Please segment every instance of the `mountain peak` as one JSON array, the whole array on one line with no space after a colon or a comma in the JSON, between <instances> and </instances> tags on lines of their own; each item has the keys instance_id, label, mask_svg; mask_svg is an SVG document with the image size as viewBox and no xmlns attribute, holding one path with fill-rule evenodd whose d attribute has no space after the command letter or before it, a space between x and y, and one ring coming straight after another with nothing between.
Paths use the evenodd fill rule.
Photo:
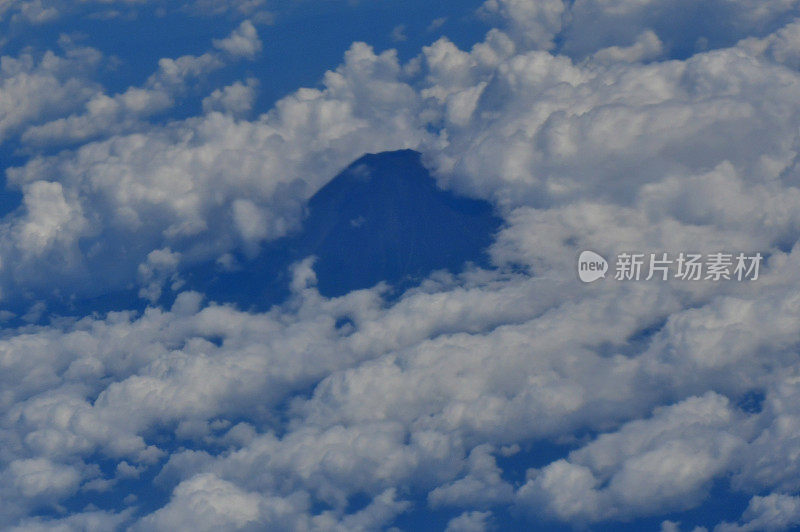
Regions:
<instances>
[{"instance_id":1,"label":"mountain peak","mask_svg":"<svg viewBox=\"0 0 800 532\"><path fill-rule=\"evenodd\" d=\"M291 263L312 255L317 257L314 267L320 292L327 297L339 296L353 290L371 287L382 281L401 289L416 284L433 271L443 269L458 272L468 262L487 264L486 251L501 223L488 202L462 197L437 187L436 182L421 162L419 153L410 150L363 155L314 194L307 204L307 215L299 232L266 245L257 258L247 263L244 272L217 274L218 278L202 284L220 288L209 295L214 299L226 301L255 298L250 304L265 306L278 302L288 294L288 269ZM242 294L231 294L229 288L238 286L245 290Z\"/></svg>"}]
</instances>

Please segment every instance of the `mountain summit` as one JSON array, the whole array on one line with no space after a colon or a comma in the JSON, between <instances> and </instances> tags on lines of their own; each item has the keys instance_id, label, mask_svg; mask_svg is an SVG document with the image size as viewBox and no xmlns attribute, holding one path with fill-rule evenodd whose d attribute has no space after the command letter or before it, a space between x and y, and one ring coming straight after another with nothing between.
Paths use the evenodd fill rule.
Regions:
<instances>
[{"instance_id":1,"label":"mountain summit","mask_svg":"<svg viewBox=\"0 0 800 532\"><path fill-rule=\"evenodd\" d=\"M501 223L488 202L462 197L440 188L421 162L419 153L408 150L365 155L353 163L318 191L308 202L307 215L300 231L265 245L258 257L246 263L244 271L232 273L217 273L199 283L212 299L259 306L277 303L288 294L289 270L291 263L312 255L317 257L314 267L320 292L327 297L339 296L355 289L367 288L384 281L400 289L416 284L433 271L443 269L457 272L468 262L486 264L486 251Z\"/></svg>"}]
</instances>

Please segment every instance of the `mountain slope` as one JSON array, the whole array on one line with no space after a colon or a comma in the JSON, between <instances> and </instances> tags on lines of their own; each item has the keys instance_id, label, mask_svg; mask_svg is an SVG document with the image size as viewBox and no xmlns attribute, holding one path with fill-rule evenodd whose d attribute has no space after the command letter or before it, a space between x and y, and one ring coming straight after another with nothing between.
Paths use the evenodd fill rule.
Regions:
<instances>
[{"instance_id":1,"label":"mountain slope","mask_svg":"<svg viewBox=\"0 0 800 532\"><path fill-rule=\"evenodd\" d=\"M197 268L188 275L190 284L207 293L211 299L236 302L244 306L264 306L278 302L288 294L289 268L292 263L312 255L316 256L315 268L320 292L329 297L341 295L353 290L370 287L383 280L400 289L417 283L435 269L459 271L467 261L486 265L485 252L500 224L488 202L461 197L439 188L421 163L419 154L410 150L364 155L318 191L309 201L307 216L299 232L266 245L258 257L246 263L243 271L232 273L211 272L206 268Z\"/></svg>"}]
</instances>

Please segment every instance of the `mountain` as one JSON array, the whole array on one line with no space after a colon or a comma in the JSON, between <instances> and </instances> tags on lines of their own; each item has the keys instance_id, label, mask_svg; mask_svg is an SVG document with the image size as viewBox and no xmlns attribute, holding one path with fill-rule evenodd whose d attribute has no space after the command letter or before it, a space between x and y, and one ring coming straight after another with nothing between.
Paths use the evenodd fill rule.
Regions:
<instances>
[{"instance_id":1,"label":"mountain","mask_svg":"<svg viewBox=\"0 0 800 532\"><path fill-rule=\"evenodd\" d=\"M244 307L265 307L281 301L288 295L289 268L292 263L312 255L317 257L314 267L320 292L327 297L339 296L355 289L368 288L383 280L400 290L416 284L433 271L443 269L458 273L466 262L487 265L486 251L501 223L488 202L462 197L440 188L421 162L419 152L404 150L365 155L353 163L317 192L308 202L307 216L299 232L267 244L256 258L246 261L242 271L225 273L202 266L187 273L188 284L217 301L233 301Z\"/></svg>"}]
</instances>

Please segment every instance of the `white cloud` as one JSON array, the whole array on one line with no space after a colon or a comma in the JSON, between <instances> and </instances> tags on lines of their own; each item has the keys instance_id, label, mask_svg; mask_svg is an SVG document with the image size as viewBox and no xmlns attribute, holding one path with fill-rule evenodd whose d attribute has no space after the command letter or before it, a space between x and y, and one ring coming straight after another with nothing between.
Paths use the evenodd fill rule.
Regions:
<instances>
[{"instance_id":1,"label":"white cloud","mask_svg":"<svg viewBox=\"0 0 800 532\"><path fill-rule=\"evenodd\" d=\"M595 355L603 344L622 341L653 318L654 302L643 287L634 296L609 293L604 304L559 284L547 289L534 278L503 279L474 273L458 286L444 278L386 308L374 290L326 301L307 283L295 283L297 299L290 306L257 316L217 306L202 307L199 294L182 294L170 312L151 309L138 319L126 313L86 319L60 330L51 326L18 332L0 345L5 355L9 416L3 424L4 456L34 455L65 464L99 453L151 468L162 452L148 445L146 434L155 426L168 426L201 446L225 444L231 451L215 457L199 451L174 452L160 476L175 489L171 504L144 520L142 527L168 528L195 518L185 510L201 499L210 513L203 523L230 523L252 514L258 523L339 523L351 494L365 492L378 500L387 489L404 485L428 491L431 504L490 508L512 496L485 441L495 445L568 435L578 426L602 427L632 420L534 475L517 496L520 501L534 500L565 520L593 520L618 515L641 515L700 503L704 489L717 475L734 470L733 456L747 456L748 422L723 396L711 393L658 410L653 418L635 421L668 395L688 393L703 382L682 384L698 370L671 362L669 374L649 362L661 349L635 357ZM285 435L217 422L245 413L260 426L269 427L272 407L323 378L310 399L294 399ZM355 323L355 332L344 337L334 324L343 315ZM335 505L331 514L310 515L310 500ZM716 321L697 316L685 325L708 326ZM388 519L406 506L390 506L378 513ZM641 302L620 315L620 299ZM688 334L667 326L664 336L683 338ZM652 379L662 379L659 393L647 393ZM724 379L720 386L735 393L736 380ZM232 516L225 509L242 504L249 509ZM754 373L739 389L748 389L760 378ZM82 483L97 477L88 469L78 477ZM746 354L765 344L741 345ZM792 364L777 351L774 363ZM764 341L783 342L765 330ZM740 316L749 322L764 312Z\"/></svg>"},{"instance_id":2,"label":"white cloud","mask_svg":"<svg viewBox=\"0 0 800 532\"><path fill-rule=\"evenodd\" d=\"M701 398L691 398L668 408L657 411L652 419L635 421L623 426L618 433L603 435L585 447L571 453L568 460L559 460L538 471L528 472L529 480L519 491L520 504L541 508L562 520L585 522L650 514L655 508L662 512L690 508L699 504L713 479L727 468L744 443L740 436L729 432L733 415L725 399L709 394Z\"/></svg>"},{"instance_id":3,"label":"white cloud","mask_svg":"<svg viewBox=\"0 0 800 532\"><path fill-rule=\"evenodd\" d=\"M255 27L249 20L245 20L229 37L213 41L214 47L226 52L235 57L253 57L261 50L262 45Z\"/></svg>"},{"instance_id":4,"label":"white cloud","mask_svg":"<svg viewBox=\"0 0 800 532\"><path fill-rule=\"evenodd\" d=\"M506 20L512 35L525 46L531 46L540 49L551 49L554 45L554 38L562 28L562 22L566 9L565 3L561 0L547 0L543 1L529 0L487 0L480 9L485 13L499 16Z\"/></svg>"},{"instance_id":5,"label":"white cloud","mask_svg":"<svg viewBox=\"0 0 800 532\"><path fill-rule=\"evenodd\" d=\"M448 505L466 507L473 507L490 506L510 502L513 495L513 487L502 479L502 470L497 466L494 456L492 455L493 449L487 446L478 446L471 451L467 461L468 473L462 478L450 483L438 487L431 491L428 496L429 503L433 506Z\"/></svg>"},{"instance_id":6,"label":"white cloud","mask_svg":"<svg viewBox=\"0 0 800 532\"><path fill-rule=\"evenodd\" d=\"M16 57L6 56L0 57L0 142L5 141L31 123L41 122L50 118L77 108L89 100L96 90L95 84L89 81L86 76L96 67L102 56L98 51L90 48L69 48L61 56L49 51L38 57L27 51Z\"/></svg>"},{"instance_id":7,"label":"white cloud","mask_svg":"<svg viewBox=\"0 0 800 532\"><path fill-rule=\"evenodd\" d=\"M166 531L191 529L201 531L207 531L224 529L239 530L258 522L261 511L262 497L257 494L243 491L233 484L204 473L182 483L174 490L171 502L140 522L140 530Z\"/></svg>"},{"instance_id":8,"label":"white cloud","mask_svg":"<svg viewBox=\"0 0 800 532\"><path fill-rule=\"evenodd\" d=\"M172 252L168 247L163 249L156 250L149 253L145 262L139 265L138 270L139 282L144 286L140 289L139 296L144 298L153 303L157 302L162 292L162 288L165 282L171 281L176 289L181 285L176 271L180 262L180 254Z\"/></svg>"},{"instance_id":9,"label":"white cloud","mask_svg":"<svg viewBox=\"0 0 800 532\"><path fill-rule=\"evenodd\" d=\"M231 58L212 51L197 56L186 55L175 58L161 58L158 62L158 68L141 87L130 87L123 92L110 96L100 89L87 100L83 110L39 125L31 125L24 130L20 139L30 148L88 141L103 136L138 131L147 131L149 125L145 120L153 115L166 111L187 92L188 87L215 71L225 66L226 62L249 54L230 53ZM245 112L251 107L255 96L253 83L249 81L246 87L239 83L216 91L202 104L205 111L228 109L235 114ZM243 34L243 24L227 38L214 43L222 42L229 46L246 46L242 39L255 39L249 46L256 46L257 36ZM245 26L255 31L253 25Z\"/></svg>"},{"instance_id":10,"label":"white cloud","mask_svg":"<svg viewBox=\"0 0 800 532\"><path fill-rule=\"evenodd\" d=\"M57 182L36 181L26 185L24 191L24 203L26 215L16 226L16 237L18 249L22 252L23 258L38 257L58 243L68 247L75 243L74 239L85 227L86 221L82 214L80 206L74 204L74 199L69 203L65 197L62 185Z\"/></svg>"},{"instance_id":11,"label":"white cloud","mask_svg":"<svg viewBox=\"0 0 800 532\"><path fill-rule=\"evenodd\" d=\"M781 494L772 494L765 496L756 496L751 499L746 510L742 516L743 525L739 525L727 523L720 524L714 528L714 532L776 531L790 529L800 524L800 498Z\"/></svg>"},{"instance_id":12,"label":"white cloud","mask_svg":"<svg viewBox=\"0 0 800 532\"><path fill-rule=\"evenodd\" d=\"M488 521L491 517L491 512L482 512L475 511L471 512L465 512L461 515L449 521L447 525L446 532L483 532L490 529Z\"/></svg>"},{"instance_id":13,"label":"white cloud","mask_svg":"<svg viewBox=\"0 0 800 532\"><path fill-rule=\"evenodd\" d=\"M484 8L510 18L509 35L496 29L468 52L441 38L404 66L395 55L354 43L341 66L325 75L321 89L299 89L256 120L243 120L253 95L241 82L211 93L202 115L93 142L55 156L33 158L8 176L24 195L23 209L3 221L0 243L5 293L61 290L79 294L134 282L151 301L185 264L217 258L230 265L231 250L251 250L298 224L305 199L362 152L419 147L442 185L492 200L506 222L490 252L498 271L471 269L460 276L439 273L389 303L379 287L328 300L316 291L312 257L295 265L290 301L261 314L203 302L201 294L183 292L170 310L155 308L5 330L0 342L1 525L62 526L124 522L144 529L269 527L357 530L387 526L415 500L462 512L447 525L453 530L480 530L492 525L493 510L510 504L575 525L664 514L701 505L715 480L730 477L733 489L754 496L740 524L720 524L720 530L786 528L796 522L797 360L800 200L797 175L799 76L793 69L792 26L764 35L786 5L732 2L718 8L734 17L715 46L751 36L738 46L657 63L678 23L645 10L664 2L575 2L568 27L559 2L495 1ZM606 283L582 287L572 271L577 252L586 247L609 255L621 251L761 251L769 256L758 284ZM87 512L62 522L25 519L35 504L58 504L80 489L106 487L147 470L172 494L169 503L147 516ZM531 470L521 487L509 483L497 458L506 445L534 447L541 441L573 444L569 456ZM151 87L178 85L216 65L210 54L163 61ZM216 46L239 57L257 53L255 28L246 24ZM100 97L90 105L148 109L148 99L127 90L112 104ZM606 31L584 37L576 33L594 12ZM757 391L765 395L761 408L746 412L736 401ZM549 52L558 34L573 57L595 55L585 62ZM117 465L110 475L97 468L98 456ZM359 512L348 512L358 495L369 501ZM192 450L170 448L175 439L190 440ZM344 317L353 323L346 332L335 326ZM21 73L38 68L10 62ZM597 435L579 442L577 432Z\"/></svg>"},{"instance_id":14,"label":"white cloud","mask_svg":"<svg viewBox=\"0 0 800 532\"><path fill-rule=\"evenodd\" d=\"M76 490L80 480L80 473L71 467L52 463L46 459L28 459L26 460L15 460L9 464L6 474L6 479L23 497L31 499L56 497L71 493Z\"/></svg>"},{"instance_id":15,"label":"white cloud","mask_svg":"<svg viewBox=\"0 0 800 532\"><path fill-rule=\"evenodd\" d=\"M603 49L634 46L645 35L651 33L661 42L685 54L733 45L738 40L751 36L763 37L793 19L798 5L795 0L772 0L757 2L746 0L714 0L701 4L671 0L586 0L575 2L566 2L562 0L486 0L479 11L483 14L500 18L504 27L520 45L528 49L550 50L558 40L559 49L570 56L581 59Z\"/></svg>"},{"instance_id":16,"label":"white cloud","mask_svg":"<svg viewBox=\"0 0 800 532\"><path fill-rule=\"evenodd\" d=\"M119 528L129 519L132 512L128 510L118 513L99 511L95 510L72 514L66 517L49 519L41 518L23 519L20 524L9 529L15 532L72 532L78 530L89 532L103 532Z\"/></svg>"},{"instance_id":17,"label":"white cloud","mask_svg":"<svg viewBox=\"0 0 800 532\"><path fill-rule=\"evenodd\" d=\"M427 136L418 113L421 107L412 88L398 79L403 76L394 51L376 55L367 45L355 44L348 52L343 66L326 74L323 90L303 89L279 101L273 110L250 123L214 112L132 134L114 135L105 140L85 144L76 150L53 157L34 157L24 167L8 170L9 181L29 193L31 182L59 182L65 197L74 198L76 211L82 212L89 224L64 226L59 238L70 241L89 237L93 242L90 253L66 262L72 285L82 292L91 285L96 292L133 281L134 269L109 269L106 261L141 264L148 252L168 246L189 262L217 257L239 245L251 249L265 239L280 237L299 222L303 202L325 182L362 153L417 145ZM5 276L14 285L42 286L54 278L49 274L37 279L38 270L21 261L6 267ZM184 77L200 59L181 60L162 60L160 73L154 76L153 86ZM22 239L7 245L5 257L39 244ZM24 210L17 216L6 219L10 231L20 233L18 226L32 215ZM120 248L143 251L130 256Z\"/></svg>"},{"instance_id":18,"label":"white cloud","mask_svg":"<svg viewBox=\"0 0 800 532\"><path fill-rule=\"evenodd\" d=\"M663 53L663 44L655 33L651 30L646 30L636 38L635 42L629 46L613 46L597 51L592 57L596 60L604 62L631 62L656 59L660 57Z\"/></svg>"},{"instance_id":19,"label":"white cloud","mask_svg":"<svg viewBox=\"0 0 800 532\"><path fill-rule=\"evenodd\" d=\"M389 37L395 42L405 42L408 38L406 34L406 26L401 24L394 27Z\"/></svg>"},{"instance_id":20,"label":"white cloud","mask_svg":"<svg viewBox=\"0 0 800 532\"><path fill-rule=\"evenodd\" d=\"M221 89L215 89L208 97L204 98L202 104L204 112L208 113L212 111L217 111L229 113L238 116L244 115L251 111L256 98L256 90L258 87L258 81L254 78L248 78L245 83L238 81Z\"/></svg>"},{"instance_id":21,"label":"white cloud","mask_svg":"<svg viewBox=\"0 0 800 532\"><path fill-rule=\"evenodd\" d=\"M147 4L149 0L83 0L79 2L70 2L63 0L4 0L0 5L0 23L7 19L16 24L24 26L45 24L74 13L82 8L88 10L88 18L112 19L125 16L135 18L138 14L137 9ZM194 16L218 17L223 16L236 19L248 18L258 23L268 24L273 21L273 14L266 9L267 2L263 0L186 0L169 6L159 5L160 9L188 13ZM149 3L158 5L164 3L157 0Z\"/></svg>"}]
</instances>

